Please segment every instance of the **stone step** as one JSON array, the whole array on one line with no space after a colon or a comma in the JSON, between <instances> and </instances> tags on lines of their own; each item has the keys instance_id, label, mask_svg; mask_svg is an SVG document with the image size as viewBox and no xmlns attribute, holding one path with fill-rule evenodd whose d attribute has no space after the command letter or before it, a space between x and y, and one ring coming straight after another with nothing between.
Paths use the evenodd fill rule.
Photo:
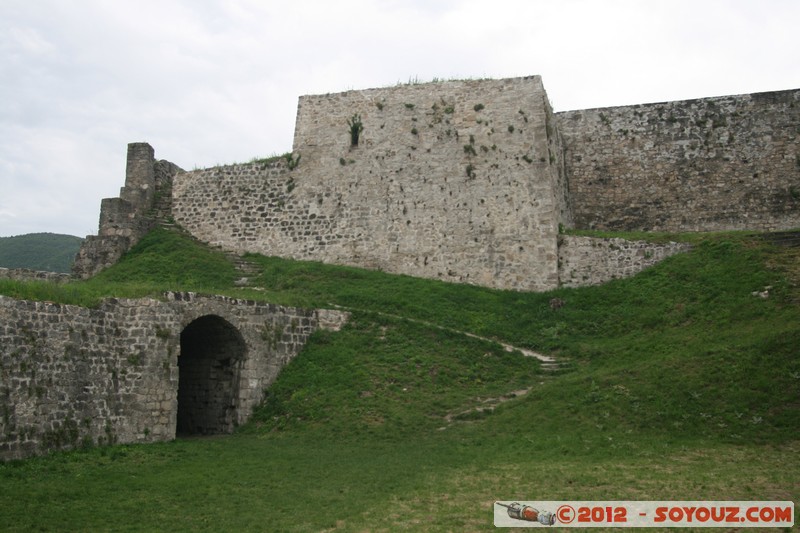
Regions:
<instances>
[{"instance_id":1,"label":"stone step","mask_svg":"<svg viewBox=\"0 0 800 533\"><path fill-rule=\"evenodd\" d=\"M235 262L234 265L239 271L251 274L256 274L260 273L261 269L259 266L252 263L246 262Z\"/></svg>"},{"instance_id":2,"label":"stone step","mask_svg":"<svg viewBox=\"0 0 800 533\"><path fill-rule=\"evenodd\" d=\"M549 372L554 372L569 369L569 364L565 362L551 362L549 363L541 363L540 367L542 371Z\"/></svg>"},{"instance_id":3,"label":"stone step","mask_svg":"<svg viewBox=\"0 0 800 533\"><path fill-rule=\"evenodd\" d=\"M780 232L776 232L765 234L763 235L763 239L775 245L790 247L800 247L800 231L782 231Z\"/></svg>"}]
</instances>

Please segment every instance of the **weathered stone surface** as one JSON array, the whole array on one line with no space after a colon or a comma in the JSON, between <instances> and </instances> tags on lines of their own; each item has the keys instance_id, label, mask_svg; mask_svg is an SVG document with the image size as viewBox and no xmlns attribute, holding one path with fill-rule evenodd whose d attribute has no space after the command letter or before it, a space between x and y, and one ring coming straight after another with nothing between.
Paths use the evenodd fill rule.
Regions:
<instances>
[{"instance_id":1,"label":"weathered stone surface","mask_svg":"<svg viewBox=\"0 0 800 533\"><path fill-rule=\"evenodd\" d=\"M279 371L303 347L311 333L320 328L339 328L347 319L346 312L297 309L222 297L201 296L190 293L169 293L165 301L150 299L109 299L96 309L42 302L23 301L0 296L0 459L20 458L47 451L91 444L163 441L174 438L180 421L183 430L193 433L217 433L231 431L235 425L245 421ZM195 387L179 397L179 385L183 381ZM230 336L238 339L238 351L231 350ZM197 413L206 411L213 414L205 419L198 418Z\"/></svg>"},{"instance_id":2,"label":"weathered stone surface","mask_svg":"<svg viewBox=\"0 0 800 533\"><path fill-rule=\"evenodd\" d=\"M559 237L559 277L561 286L576 287L601 284L616 279L632 276L674 254L686 251L691 247L685 244L672 242L664 244L657 244L641 241L631 241L615 238L596 238L564 235Z\"/></svg>"},{"instance_id":3,"label":"weathered stone surface","mask_svg":"<svg viewBox=\"0 0 800 533\"><path fill-rule=\"evenodd\" d=\"M12 269L0 267L0 279L9 279L23 281L43 281L57 283L65 283L73 279L70 274L62 273L41 271L19 268L12 268Z\"/></svg>"},{"instance_id":4,"label":"weathered stone surface","mask_svg":"<svg viewBox=\"0 0 800 533\"><path fill-rule=\"evenodd\" d=\"M737 229L773 229L800 226L800 155L797 126L800 121L800 90L552 114L539 77L517 79L435 83L300 98L293 154L301 163L291 171L283 161L270 165L232 165L177 175L172 207L176 220L200 239L233 250L359 266L397 273L511 289L544 290L558 286L557 226L586 228L693 231ZM357 118L362 125L355 146L347 125ZM624 265L618 276L633 270Z\"/></svg>"},{"instance_id":5,"label":"weathered stone surface","mask_svg":"<svg viewBox=\"0 0 800 533\"><path fill-rule=\"evenodd\" d=\"M566 148L566 164L576 226L581 228L664 231L774 230L800 227L800 89L776 92L557 113L556 117Z\"/></svg>"},{"instance_id":6,"label":"weathered stone surface","mask_svg":"<svg viewBox=\"0 0 800 533\"><path fill-rule=\"evenodd\" d=\"M573 275L558 272L558 226L603 229L693 231L744 229L782 229L800 227L800 90L589 110L553 114L539 76L516 79L455 81L300 97L291 166L285 161L231 165L184 173L167 162L155 162L152 148L140 142L129 147L128 175L119 199L103 200L100 235L86 239L74 272L84 278L113 263L159 219L174 219L197 238L229 250L365 267L416 276L516 290L548 290ZM357 144L349 130L359 123ZM623 264L616 277L632 270Z\"/></svg>"},{"instance_id":7,"label":"weathered stone surface","mask_svg":"<svg viewBox=\"0 0 800 533\"><path fill-rule=\"evenodd\" d=\"M298 167L290 171L285 163L235 165L177 174L173 188L173 212L175 220L199 239L232 250L358 266L423 277L524 290L542 290L557 287L556 238L559 224L570 220L559 138L553 126L552 112L539 77L516 79L448 82L304 97L300 98L293 155L300 158ZM353 145L347 122L358 116L363 127L357 147Z\"/></svg>"}]
</instances>

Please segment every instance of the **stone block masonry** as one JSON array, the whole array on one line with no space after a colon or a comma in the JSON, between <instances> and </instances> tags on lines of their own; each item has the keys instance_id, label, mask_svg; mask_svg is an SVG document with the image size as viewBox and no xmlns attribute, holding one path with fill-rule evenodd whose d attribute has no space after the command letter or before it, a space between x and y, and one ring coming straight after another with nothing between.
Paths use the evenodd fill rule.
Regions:
<instances>
[{"instance_id":1,"label":"stone block masonry","mask_svg":"<svg viewBox=\"0 0 800 533\"><path fill-rule=\"evenodd\" d=\"M776 92L557 113L557 120L566 148L566 165L576 227L588 229L667 231L776 230L800 227L800 89Z\"/></svg>"},{"instance_id":2,"label":"stone block masonry","mask_svg":"<svg viewBox=\"0 0 800 533\"><path fill-rule=\"evenodd\" d=\"M54 283L58 284L63 283L67 283L73 279L71 275L65 273L61 273L41 271L19 268L12 269L0 267L0 279L7 279L21 281L41 281Z\"/></svg>"},{"instance_id":3,"label":"stone block masonry","mask_svg":"<svg viewBox=\"0 0 800 533\"><path fill-rule=\"evenodd\" d=\"M583 266L579 275L559 268L559 240L559 228L664 231L776 230L800 227L800 90L553 113L540 77L440 82L300 97L291 163L282 160L183 172L167 162L154 162L152 148L139 142L129 147L127 180L119 199L104 200L99 240L87 239L74 269L83 278L116 261L154 221L141 206L158 203L160 216L173 219L198 239L228 250L363 267L394 273L515 290L549 290L587 275ZM624 260L615 276L632 271ZM605 270L615 263L597 257Z\"/></svg>"},{"instance_id":4,"label":"stone block masonry","mask_svg":"<svg viewBox=\"0 0 800 533\"><path fill-rule=\"evenodd\" d=\"M658 244L641 241L632 241L616 238L598 238L563 235L559 237L559 275L561 287L577 287L602 284L612 280L632 276L672 255L690 250L690 246L682 243L674 243Z\"/></svg>"},{"instance_id":5,"label":"stone block masonry","mask_svg":"<svg viewBox=\"0 0 800 533\"><path fill-rule=\"evenodd\" d=\"M114 264L166 215L159 210L163 208L164 199L171 196L172 177L182 169L172 163L162 160L155 160L153 147L146 143L130 143L128 146L125 184L120 190L120 197L102 199L98 236L89 235L83 242L73 265L73 272L77 277L86 279Z\"/></svg>"},{"instance_id":6,"label":"stone block masonry","mask_svg":"<svg viewBox=\"0 0 800 533\"><path fill-rule=\"evenodd\" d=\"M172 440L178 432L190 434L225 433L246 420L282 367L300 351L312 333L320 328L337 329L348 319L345 312L291 308L223 297L202 296L191 293L168 293L164 299L108 299L95 309L44 302L23 301L0 296L0 459L5 460L84 445Z\"/></svg>"},{"instance_id":7,"label":"stone block masonry","mask_svg":"<svg viewBox=\"0 0 800 533\"><path fill-rule=\"evenodd\" d=\"M173 187L174 220L199 239L230 250L365 267L414 276L521 290L545 290L558 286L556 238L559 225L571 223L560 141L540 77L515 79L447 82L302 97L299 103L293 153L300 164L291 172L285 163L237 165L177 174ZM361 124L357 144L351 135L350 123Z\"/></svg>"}]
</instances>

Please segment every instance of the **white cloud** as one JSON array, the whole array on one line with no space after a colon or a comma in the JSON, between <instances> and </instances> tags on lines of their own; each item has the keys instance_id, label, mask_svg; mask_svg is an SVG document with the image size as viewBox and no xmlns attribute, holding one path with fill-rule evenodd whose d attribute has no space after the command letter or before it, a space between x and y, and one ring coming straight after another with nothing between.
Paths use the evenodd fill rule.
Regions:
<instances>
[{"instance_id":1,"label":"white cloud","mask_svg":"<svg viewBox=\"0 0 800 533\"><path fill-rule=\"evenodd\" d=\"M541 74L556 110L793 88L800 86L800 51L795 26L800 17L800 4L791 0L731 1L537 0L340 0L299 0L292 2L253 0L84 0L80 2L5 0L0 6L0 235L47 231L83 234L96 232L101 197L116 196L124 180L126 143L146 140L154 146L157 155L187 168L244 160L290 150L298 96L390 85L414 78L499 77Z\"/></svg>"}]
</instances>

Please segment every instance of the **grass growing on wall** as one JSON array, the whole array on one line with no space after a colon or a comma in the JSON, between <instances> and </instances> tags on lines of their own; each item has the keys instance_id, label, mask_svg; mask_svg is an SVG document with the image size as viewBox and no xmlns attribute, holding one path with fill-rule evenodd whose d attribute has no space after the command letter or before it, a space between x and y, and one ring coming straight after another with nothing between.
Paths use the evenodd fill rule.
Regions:
<instances>
[{"instance_id":1,"label":"grass growing on wall","mask_svg":"<svg viewBox=\"0 0 800 533\"><path fill-rule=\"evenodd\" d=\"M800 496L800 356L800 299L795 250L775 247L756 237L734 234L698 237L691 252L673 257L635 277L600 286L532 294L456 285L343 267L250 256L260 267L263 292L236 292L223 257L167 232L158 232L99 279L69 289L92 293L141 290L163 284L262 298L277 303L351 307L354 319L339 333L315 333L306 349L284 368L252 421L232 436L184 440L154 445L98 448L0 465L0 513L8 530L104 530L389 531L492 530L492 501L512 499L658 499L797 500ZM536 360L502 350L496 343L464 336L462 330L569 359L569 369L552 375L542 370ZM559 310L549 307L552 297L566 302ZM767 298L752 295L769 287Z\"/></svg>"}]
</instances>

